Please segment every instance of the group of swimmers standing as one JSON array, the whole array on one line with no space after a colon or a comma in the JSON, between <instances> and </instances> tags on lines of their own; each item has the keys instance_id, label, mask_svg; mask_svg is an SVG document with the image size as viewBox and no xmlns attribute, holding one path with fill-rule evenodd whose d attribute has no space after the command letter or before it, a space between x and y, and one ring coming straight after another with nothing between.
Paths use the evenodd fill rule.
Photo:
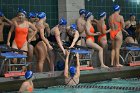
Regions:
<instances>
[{"instance_id":1,"label":"group of swimmers standing","mask_svg":"<svg viewBox=\"0 0 140 93\"><path fill-rule=\"evenodd\" d=\"M91 12L84 9L80 9L79 12L80 17L76 20L76 23L74 23L69 26L67 26L67 21L63 18L61 18L56 26L51 29L50 28L48 23L46 23L46 13L44 12L34 13L36 12L30 12L28 17L27 19L27 15L26 11L21 8L18 9L17 16L15 17L11 20L7 19L1 11L0 14L0 35L4 35L2 33L4 25L12 26L11 27L11 28L8 35L7 41L7 45L11 46L12 44L12 48L21 49L19 50L29 51L26 53L28 56L28 62L32 62L33 56L34 52L35 53L37 60L37 71L39 72L43 72L43 69L46 59L48 63L51 71L54 71L54 64L56 55L55 54L54 48L51 43L56 43L66 57L64 73L66 84L74 85L79 83L80 70L79 69L80 65L79 60L79 55L77 52L76 57L76 66L77 67L73 66L68 67L69 56L70 52L69 51L64 49L63 42L69 40L70 44L69 48L73 48L75 45L86 46L84 47L89 47L98 51L100 52L98 54L101 67L106 68L110 68L104 64L103 51L107 46L107 38L106 33L110 33L111 42L112 46L111 57L111 66L123 67L122 66L119 61L120 49L123 42L123 38L122 31L124 31L129 37L126 38L126 42L132 42L130 43L137 42L134 36L136 26L135 15L131 15L131 20L128 20L125 24L123 16L120 15L120 6L116 4L113 8L114 12L110 15L108 20L110 29L108 31L105 23L106 17L106 12L101 12L99 15L100 19L98 20L94 19L94 15ZM21 92L23 88L28 89L24 86L30 85L28 91L32 91L33 87L33 83L31 81L30 83L26 82L24 82L20 90ZM31 78L33 74L31 71L27 71L25 75L26 79L30 79ZM10 42L11 36L13 32L15 32L15 36L13 41L10 45ZM62 40L61 37L62 33L66 33L67 39ZM98 26L97 27L98 32L95 32L94 25ZM95 42L95 36L98 36L98 43ZM0 41L4 41L2 37L0 37ZM16 60L13 60L13 63L16 63ZM0 42L1 44L4 42ZM28 69L31 69L31 65L30 68ZM126 26L126 31L125 29Z\"/></svg>"}]
</instances>

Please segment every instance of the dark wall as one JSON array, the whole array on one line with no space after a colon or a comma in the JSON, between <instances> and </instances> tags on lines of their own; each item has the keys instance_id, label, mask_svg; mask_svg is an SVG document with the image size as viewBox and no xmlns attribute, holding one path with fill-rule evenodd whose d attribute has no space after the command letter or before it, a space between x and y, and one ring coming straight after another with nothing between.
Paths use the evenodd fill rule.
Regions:
<instances>
[{"instance_id":1,"label":"dark wall","mask_svg":"<svg viewBox=\"0 0 140 93\"><path fill-rule=\"evenodd\" d=\"M114 2L111 0L85 0L85 6L86 10L91 11L97 20L98 18L99 20L99 14L101 11L105 11L107 12L107 16L106 23L108 26L108 20L109 14L110 16L113 11L113 6L117 4L120 5L121 9L121 15L123 15L125 21L128 20L131 13L134 13L136 16L137 23L140 22L139 19L140 21L140 0L139 0L139 4L136 3L137 0L115 0L115 2ZM109 37L109 34L107 34L109 40L110 35ZM95 31L97 31L96 26L95 27ZM97 37L94 38L97 40Z\"/></svg>"},{"instance_id":2,"label":"dark wall","mask_svg":"<svg viewBox=\"0 0 140 93\"><path fill-rule=\"evenodd\" d=\"M11 19L15 16L16 16L17 11L18 7L22 7L25 11L29 12L31 11L38 12L42 11L46 13L47 15L47 21L49 24L51 28L57 24L58 22L58 0L0 0L0 11L2 11L7 18ZM7 34L9 30L10 29L5 27L4 30L4 39L5 43L7 39Z\"/></svg>"},{"instance_id":3,"label":"dark wall","mask_svg":"<svg viewBox=\"0 0 140 93\"><path fill-rule=\"evenodd\" d=\"M12 18L15 16L16 16L16 14L18 7L22 7L25 11L29 12L32 11L36 12L43 11L47 14L47 21L51 27L52 27L57 24L58 18L58 0L0 0L0 10L4 12L5 16L11 19Z\"/></svg>"},{"instance_id":4,"label":"dark wall","mask_svg":"<svg viewBox=\"0 0 140 93\"><path fill-rule=\"evenodd\" d=\"M113 5L117 5L116 4L120 5L121 9L121 15L123 15L125 20L126 20L128 19L130 14L132 13L136 14L137 20L140 19L140 3L138 4L135 2L138 0L115 0L115 2L114 2L111 0L85 0L85 5L86 9L92 12L93 12L94 16L97 18L98 18L99 12L104 11L108 12L107 13L107 17L108 16L112 13L113 9Z\"/></svg>"}]
</instances>

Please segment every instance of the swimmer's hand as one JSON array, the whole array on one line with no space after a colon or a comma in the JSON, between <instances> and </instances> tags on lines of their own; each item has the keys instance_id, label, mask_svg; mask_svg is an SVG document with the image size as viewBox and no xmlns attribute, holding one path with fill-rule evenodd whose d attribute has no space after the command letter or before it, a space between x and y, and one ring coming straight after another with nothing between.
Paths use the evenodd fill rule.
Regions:
<instances>
[{"instance_id":1,"label":"swimmer's hand","mask_svg":"<svg viewBox=\"0 0 140 93\"><path fill-rule=\"evenodd\" d=\"M31 41L31 39L30 39L26 42L30 43Z\"/></svg>"},{"instance_id":2,"label":"swimmer's hand","mask_svg":"<svg viewBox=\"0 0 140 93\"><path fill-rule=\"evenodd\" d=\"M101 35L101 32L96 32L97 35Z\"/></svg>"},{"instance_id":3,"label":"swimmer's hand","mask_svg":"<svg viewBox=\"0 0 140 93\"><path fill-rule=\"evenodd\" d=\"M76 57L79 58L79 54L77 53L76 52Z\"/></svg>"},{"instance_id":4,"label":"swimmer's hand","mask_svg":"<svg viewBox=\"0 0 140 93\"><path fill-rule=\"evenodd\" d=\"M124 29L121 30L123 31L127 34L125 35L129 35L129 33Z\"/></svg>"},{"instance_id":5,"label":"swimmer's hand","mask_svg":"<svg viewBox=\"0 0 140 93\"><path fill-rule=\"evenodd\" d=\"M63 50L62 50L64 55L66 55L66 53L65 49Z\"/></svg>"},{"instance_id":6,"label":"swimmer's hand","mask_svg":"<svg viewBox=\"0 0 140 93\"><path fill-rule=\"evenodd\" d=\"M70 46L69 49L74 48L73 46Z\"/></svg>"},{"instance_id":7,"label":"swimmer's hand","mask_svg":"<svg viewBox=\"0 0 140 93\"><path fill-rule=\"evenodd\" d=\"M7 45L10 46L10 42L8 40Z\"/></svg>"},{"instance_id":8,"label":"swimmer's hand","mask_svg":"<svg viewBox=\"0 0 140 93\"><path fill-rule=\"evenodd\" d=\"M130 33L126 32L125 31L126 35L130 35L128 34Z\"/></svg>"},{"instance_id":9,"label":"swimmer's hand","mask_svg":"<svg viewBox=\"0 0 140 93\"><path fill-rule=\"evenodd\" d=\"M66 50L66 55L69 56L70 52L70 50Z\"/></svg>"},{"instance_id":10,"label":"swimmer's hand","mask_svg":"<svg viewBox=\"0 0 140 93\"><path fill-rule=\"evenodd\" d=\"M48 46L49 50L53 50L53 47L50 45Z\"/></svg>"}]
</instances>

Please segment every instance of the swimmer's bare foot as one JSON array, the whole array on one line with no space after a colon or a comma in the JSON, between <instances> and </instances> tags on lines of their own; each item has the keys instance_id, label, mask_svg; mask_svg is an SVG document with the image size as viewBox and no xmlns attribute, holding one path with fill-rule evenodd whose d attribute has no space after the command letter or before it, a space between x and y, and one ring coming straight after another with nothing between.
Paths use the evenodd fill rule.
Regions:
<instances>
[{"instance_id":1,"label":"swimmer's bare foot","mask_svg":"<svg viewBox=\"0 0 140 93\"><path fill-rule=\"evenodd\" d=\"M116 64L116 67L122 67L124 66L120 64Z\"/></svg>"},{"instance_id":2,"label":"swimmer's bare foot","mask_svg":"<svg viewBox=\"0 0 140 93\"><path fill-rule=\"evenodd\" d=\"M101 68L109 68L109 67L105 65L101 65Z\"/></svg>"}]
</instances>

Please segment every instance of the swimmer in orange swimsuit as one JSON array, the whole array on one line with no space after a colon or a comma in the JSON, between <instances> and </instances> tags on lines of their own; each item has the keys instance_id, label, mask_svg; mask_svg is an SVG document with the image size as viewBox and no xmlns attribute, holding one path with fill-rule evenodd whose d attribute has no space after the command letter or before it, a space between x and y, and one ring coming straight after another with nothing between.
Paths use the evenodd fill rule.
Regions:
<instances>
[{"instance_id":1,"label":"swimmer in orange swimsuit","mask_svg":"<svg viewBox=\"0 0 140 93\"><path fill-rule=\"evenodd\" d=\"M100 36L99 34L98 41L99 45L100 44L103 49L103 57L105 63L107 52L107 47L108 47L107 43L107 39L106 32L107 34L110 30L107 31L107 28L105 24L106 14L106 12L101 12L99 15L100 18L97 24L97 28L98 30L101 34Z\"/></svg>"},{"instance_id":2,"label":"swimmer in orange swimsuit","mask_svg":"<svg viewBox=\"0 0 140 93\"><path fill-rule=\"evenodd\" d=\"M106 33L107 33L111 30L106 31L107 29L106 24L105 26L106 13L107 12L101 12L99 16L100 18L100 19L97 24L97 28L100 33L101 31L101 35L99 35L98 39L98 43L100 43L100 44L104 49L107 45L107 40Z\"/></svg>"},{"instance_id":3,"label":"swimmer in orange swimsuit","mask_svg":"<svg viewBox=\"0 0 140 93\"><path fill-rule=\"evenodd\" d=\"M15 36L12 46L14 48L23 50L28 51L27 45L27 40L28 30L29 28L33 29L34 33L34 35L29 39L31 40L28 40L29 43L35 35L37 31L37 30L34 25L27 21L26 18L26 13L23 9L19 9L17 17L16 17L11 21L13 21L13 25L10 30L8 36L7 43L10 47L10 40L12 32L15 31Z\"/></svg>"},{"instance_id":4,"label":"swimmer in orange swimsuit","mask_svg":"<svg viewBox=\"0 0 140 93\"><path fill-rule=\"evenodd\" d=\"M37 30L33 24L27 21L26 16L26 12L22 9L19 8L18 12L17 17L16 17L12 19L13 24L9 32L7 41L7 45L11 46L10 45L10 41L11 37L13 31L15 31L15 37L12 44L12 48L18 49L26 51L28 51L27 42L30 42L35 35L37 31ZM29 28L33 29L34 33L31 38L27 41L28 30ZM16 58L15 60L14 58L13 63L17 63ZM12 69L15 70L15 68ZM24 54L26 54L25 52Z\"/></svg>"},{"instance_id":5,"label":"swimmer in orange swimsuit","mask_svg":"<svg viewBox=\"0 0 140 93\"><path fill-rule=\"evenodd\" d=\"M33 72L28 70L29 71L26 71L25 75L26 81L23 82L19 90L19 93L27 92L28 93L33 93L34 86L32 81L33 77L32 79L33 75Z\"/></svg>"},{"instance_id":6,"label":"swimmer in orange swimsuit","mask_svg":"<svg viewBox=\"0 0 140 93\"><path fill-rule=\"evenodd\" d=\"M122 30L125 26L123 16L122 16L118 13L120 13L120 6L119 5L115 5L114 8L114 12L109 18L109 24L111 29L110 33L110 37L112 41L112 45L111 58L111 66L116 66L119 67L117 66L121 67L122 66L119 62L120 49L122 44Z\"/></svg>"},{"instance_id":7,"label":"swimmer in orange swimsuit","mask_svg":"<svg viewBox=\"0 0 140 93\"><path fill-rule=\"evenodd\" d=\"M105 64L104 66L103 57L103 48L102 48L97 44L93 41L96 41L94 40L94 36L96 36L100 34L98 33L94 33L94 27L92 25L92 21L94 18L91 12L87 12L85 17L86 19L86 32L87 36L86 34L87 38L86 36L86 42L87 46L95 49L99 51L99 58L101 66L102 67L108 68Z\"/></svg>"}]
</instances>

